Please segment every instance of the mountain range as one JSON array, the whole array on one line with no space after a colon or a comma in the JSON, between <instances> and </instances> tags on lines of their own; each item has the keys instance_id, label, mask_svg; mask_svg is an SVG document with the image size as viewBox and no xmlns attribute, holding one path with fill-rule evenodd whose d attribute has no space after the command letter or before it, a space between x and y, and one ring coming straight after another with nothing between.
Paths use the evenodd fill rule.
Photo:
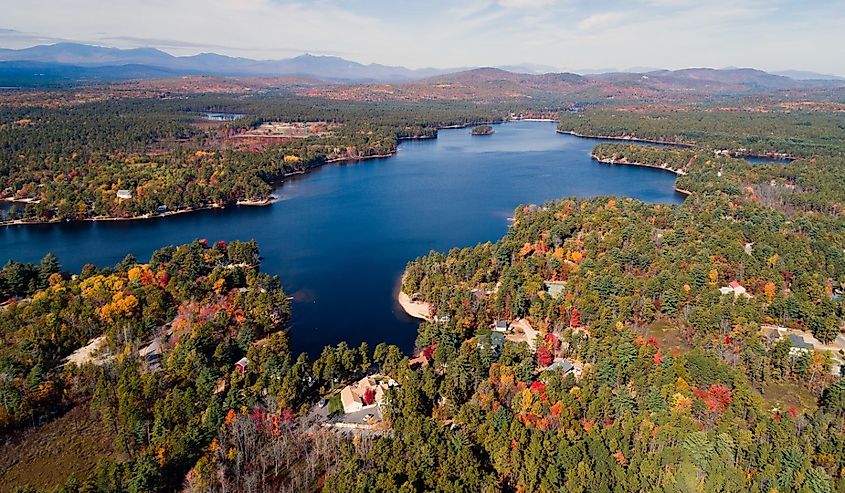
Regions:
<instances>
[{"instance_id":1,"label":"mountain range","mask_svg":"<svg viewBox=\"0 0 845 493\"><path fill-rule=\"evenodd\" d=\"M20 49L0 49L0 86L33 86L133 79L151 79L190 75L269 77L288 76L304 77L328 82L371 83L375 82L396 83L419 81L437 82L439 77L469 73L473 77L484 76L514 82L514 78L502 74L533 75L538 79L521 78L528 83L579 84L582 76L570 73L559 74L555 67L532 64L500 66L497 72L478 72L470 67L443 69L430 68L418 69L377 64L363 64L334 56L318 56L307 54L288 59L272 60L259 60L208 53L186 56L175 56L154 48L121 49L74 43L60 43ZM801 87L838 87L845 83L843 78L810 72L790 70L775 74L752 69L719 69L697 68L671 71L667 70L635 69L622 72L595 73L584 71L584 77L594 81L645 85L651 87L663 85L681 86L696 89L735 87L766 89L787 89Z\"/></svg>"},{"instance_id":2,"label":"mountain range","mask_svg":"<svg viewBox=\"0 0 845 493\"><path fill-rule=\"evenodd\" d=\"M72 43L60 43L51 45L41 45L23 49L0 49L0 60L5 66L22 67L21 62L26 62L37 68L42 68L57 65L67 70L71 67L85 68L82 72L91 75L99 74L114 75L115 70L102 70L107 68L130 66L133 73L139 73L139 67L145 67L152 72L169 73L173 75L263 76L293 75L311 77L324 80L364 82L371 81L387 81L391 82L420 79L453 71L440 69L415 69L377 64L363 64L332 56L317 56L306 54L294 58L277 60L258 60L207 53L190 56L175 56L154 48L119 49ZM14 61L17 65L8 65Z\"/></svg>"}]
</instances>

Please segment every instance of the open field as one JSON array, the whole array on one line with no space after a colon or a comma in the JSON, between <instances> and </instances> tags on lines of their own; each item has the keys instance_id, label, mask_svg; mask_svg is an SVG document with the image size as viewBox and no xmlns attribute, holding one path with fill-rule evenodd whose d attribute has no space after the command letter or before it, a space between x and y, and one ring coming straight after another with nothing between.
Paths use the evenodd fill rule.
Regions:
<instances>
[{"instance_id":1,"label":"open field","mask_svg":"<svg viewBox=\"0 0 845 493\"><path fill-rule=\"evenodd\" d=\"M772 409L777 408L783 413L787 412L792 405L800 413L813 413L817 408L817 399L806 388L799 384L786 382L774 382L766 384L763 388L763 392L762 396L767 408Z\"/></svg>"},{"instance_id":2,"label":"open field","mask_svg":"<svg viewBox=\"0 0 845 493\"><path fill-rule=\"evenodd\" d=\"M660 345L660 347L667 349L676 349L687 351L691 349L681 338L677 327L671 321L664 319L659 319L644 328L646 337L653 337Z\"/></svg>"},{"instance_id":3,"label":"open field","mask_svg":"<svg viewBox=\"0 0 845 493\"><path fill-rule=\"evenodd\" d=\"M27 430L14 437L11 443L0 445L0 493L12 492L15 487L28 484L41 488L50 488L65 481L70 476L84 478L92 471L99 459L111 452L111 438L99 421L93 416L87 404L82 404L70 410L63 416L37 428Z\"/></svg>"}]
</instances>

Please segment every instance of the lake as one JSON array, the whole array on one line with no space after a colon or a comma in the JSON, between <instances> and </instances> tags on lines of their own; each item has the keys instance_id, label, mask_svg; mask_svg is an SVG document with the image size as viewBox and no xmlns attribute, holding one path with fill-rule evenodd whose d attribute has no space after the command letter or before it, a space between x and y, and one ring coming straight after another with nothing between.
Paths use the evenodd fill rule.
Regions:
<instances>
[{"instance_id":1,"label":"lake","mask_svg":"<svg viewBox=\"0 0 845 493\"><path fill-rule=\"evenodd\" d=\"M203 115L207 121L224 122L229 122L234 121L245 116L244 114L237 113L215 112L204 112Z\"/></svg>"},{"instance_id":2,"label":"lake","mask_svg":"<svg viewBox=\"0 0 845 493\"><path fill-rule=\"evenodd\" d=\"M589 197L601 195L631 196L648 202L681 203L684 197L673 192L674 174L655 169L597 164L589 155L597 140L555 133L556 123L513 122L496 126L494 136L470 136L470 129L441 130L437 139L401 142L396 156L341 165L329 165L289 180L275 192L280 201L268 207L231 207L149 220L0 227L0 260L37 261L49 250L58 255L65 270L77 273L83 264L113 265L130 252L145 261L157 247L205 238L211 241L255 238L261 247L263 271L279 275L288 293L294 298L290 336L294 350L317 354L324 345L346 340L349 344L389 342L411 352L418 323L404 314L394 298L405 263L432 250L445 250L498 239L507 231L508 219L518 204L537 203L566 196Z\"/></svg>"}]
</instances>

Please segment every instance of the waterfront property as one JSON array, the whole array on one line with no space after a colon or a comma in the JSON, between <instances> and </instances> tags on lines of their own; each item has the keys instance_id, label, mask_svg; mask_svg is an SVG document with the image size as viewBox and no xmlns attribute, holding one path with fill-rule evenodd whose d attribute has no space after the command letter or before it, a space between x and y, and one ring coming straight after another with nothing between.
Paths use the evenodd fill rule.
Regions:
<instances>
[{"instance_id":1,"label":"waterfront property","mask_svg":"<svg viewBox=\"0 0 845 493\"><path fill-rule=\"evenodd\" d=\"M391 387L398 385L394 380L380 375L367 376L356 382L345 387L341 391L341 400L345 414L349 414L377 407L382 405L385 399L385 392Z\"/></svg>"},{"instance_id":2,"label":"waterfront property","mask_svg":"<svg viewBox=\"0 0 845 493\"><path fill-rule=\"evenodd\" d=\"M649 202L680 203L684 198L673 191L675 175L647 168L600 166L589 157L596 140L555 133L555 123L517 122L498 125L494 138L473 138L466 129L441 130L437 139L401 142L397 156L345 165L326 165L308 174L290 178L272 193L280 199L268 207L231 207L181 214L159 214L148 220L18 226L5 226L0 233L0 261L38 261L50 250L58 256L65 270L78 272L84 264L114 265L130 253L142 259L164 245L190 242L197 238L255 240L261 245L262 271L279 275L287 292L294 297L290 335L293 349L316 356L324 346L344 340L351 344L388 342L410 353L413 347L418 320L407 316L394 300L402 273L408 261L426 253L498 239L508 230L508 219L519 204L537 204L567 196L619 195L635 197Z\"/></svg>"}]
</instances>

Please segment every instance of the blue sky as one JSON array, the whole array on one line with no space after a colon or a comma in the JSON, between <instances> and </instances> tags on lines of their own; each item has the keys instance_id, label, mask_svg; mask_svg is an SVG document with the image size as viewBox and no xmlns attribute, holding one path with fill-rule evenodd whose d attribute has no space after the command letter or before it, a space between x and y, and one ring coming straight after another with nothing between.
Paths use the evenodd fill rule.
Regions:
<instances>
[{"instance_id":1,"label":"blue sky","mask_svg":"<svg viewBox=\"0 0 845 493\"><path fill-rule=\"evenodd\" d=\"M122 47L152 46L180 55L210 51L259 59L285 58L305 52L336 55L366 63L372 62L413 67L464 67L534 63L562 69L593 69L643 67L662 68L748 66L769 70L798 69L845 75L845 0L793 1L771 0L478 0L456 1L434 0L323 0L301 1L273 0L31 0L0 0L0 46L14 48L66 40Z\"/></svg>"}]
</instances>

